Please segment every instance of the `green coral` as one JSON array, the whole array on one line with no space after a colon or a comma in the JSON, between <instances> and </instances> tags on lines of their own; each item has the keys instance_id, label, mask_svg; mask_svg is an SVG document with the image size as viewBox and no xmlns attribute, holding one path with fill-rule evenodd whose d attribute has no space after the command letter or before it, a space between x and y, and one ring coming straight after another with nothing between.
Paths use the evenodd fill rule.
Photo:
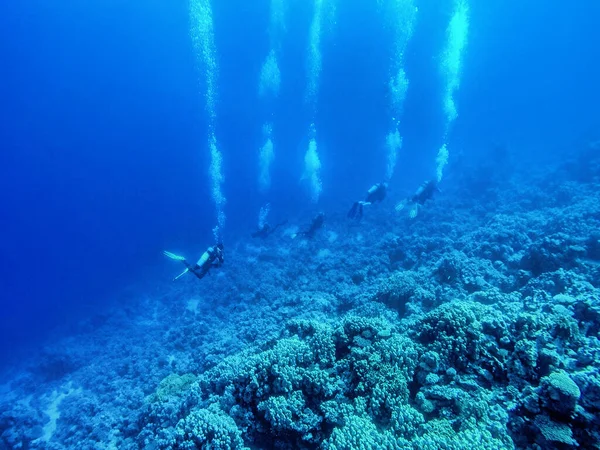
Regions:
<instances>
[{"instance_id":1,"label":"green coral","mask_svg":"<svg viewBox=\"0 0 600 450\"><path fill-rule=\"evenodd\" d=\"M432 420L423 425L420 431L421 435L412 441L413 448L421 450L462 450L466 449L477 450L511 450L515 448L509 437L505 434L499 437L494 437L486 425L479 425L473 420L467 420L460 423L460 428L456 429L449 420Z\"/></svg>"},{"instance_id":2,"label":"green coral","mask_svg":"<svg viewBox=\"0 0 600 450\"><path fill-rule=\"evenodd\" d=\"M560 423L552 420L546 416L537 416L535 420L535 424L538 428L546 440L552 442L566 444L572 446L577 446L578 444L573 437L572 431L568 424Z\"/></svg>"},{"instance_id":3,"label":"green coral","mask_svg":"<svg viewBox=\"0 0 600 450\"><path fill-rule=\"evenodd\" d=\"M191 449L203 448L216 450L237 449L247 449L244 444L241 431L237 426L234 420L218 408L216 404L214 404L205 409L198 409L193 411L178 423L176 430L178 448L185 449Z\"/></svg>"},{"instance_id":4,"label":"green coral","mask_svg":"<svg viewBox=\"0 0 600 450\"><path fill-rule=\"evenodd\" d=\"M266 420L270 423L273 430L277 433L292 430L301 434L304 441L311 441L315 438L310 432L318 429L322 418L307 407L305 398L301 391L294 391L291 395L285 396L273 396L258 404L257 410L264 412Z\"/></svg>"},{"instance_id":5,"label":"green coral","mask_svg":"<svg viewBox=\"0 0 600 450\"><path fill-rule=\"evenodd\" d=\"M325 449L397 449L446 448L501 449L512 448L506 429L507 416L498 417L489 405L493 400L489 391L476 384L476 375L459 374L448 365L474 346L478 349L463 362L466 369L478 355L487 355L481 325L477 319L488 307L468 302L454 302L438 308L421 320L422 330L414 341L408 333L399 333L385 316L368 317L349 315L335 327L317 321L293 320L287 326L280 339L272 342L260 353L245 352L228 358L198 378L203 397L198 408L177 426L180 431L199 446L240 445L239 438L259 448L267 443L278 448L298 448L320 446Z\"/></svg>"},{"instance_id":6,"label":"green coral","mask_svg":"<svg viewBox=\"0 0 600 450\"><path fill-rule=\"evenodd\" d=\"M197 379L196 375L190 374L179 375L174 373L164 378L159 384L155 393L150 399L152 401L167 401L174 397L177 397L184 394Z\"/></svg>"},{"instance_id":7,"label":"green coral","mask_svg":"<svg viewBox=\"0 0 600 450\"><path fill-rule=\"evenodd\" d=\"M457 369L466 369L470 362L479 360L481 352L481 343L483 339L482 326L476 317L484 317L490 308L470 301L454 301L443 305L425 315L418 327L418 340L423 344L440 355L448 367L453 367Z\"/></svg>"},{"instance_id":8,"label":"green coral","mask_svg":"<svg viewBox=\"0 0 600 450\"><path fill-rule=\"evenodd\" d=\"M347 359L343 364L347 365L352 377L348 380L351 387L353 396L357 395L364 396L367 400L367 410L376 422L385 426L391 419L394 409L409 401L409 392L408 385L413 376L419 354L418 350L412 341L399 335L394 335L388 339L376 340L369 349L358 346L352 347Z\"/></svg>"},{"instance_id":9,"label":"green coral","mask_svg":"<svg viewBox=\"0 0 600 450\"><path fill-rule=\"evenodd\" d=\"M393 273L390 277L384 279L381 283L376 298L392 308L402 312L405 310L407 303L412 302L420 303L429 306L435 303L435 295L425 288L426 284L415 272L409 271L398 271Z\"/></svg>"},{"instance_id":10,"label":"green coral","mask_svg":"<svg viewBox=\"0 0 600 450\"><path fill-rule=\"evenodd\" d=\"M549 376L542 378L541 383L542 398L546 406L551 410L558 413L567 414L573 413L581 395L581 391L577 385L569 376L565 371L558 371L550 374Z\"/></svg>"},{"instance_id":11,"label":"green coral","mask_svg":"<svg viewBox=\"0 0 600 450\"><path fill-rule=\"evenodd\" d=\"M345 424L341 427L334 429L330 437L322 443L322 449L328 450L413 450L409 442L400 438L395 438L392 432L386 431L379 431L377 428L368 418L354 415L355 416L349 416Z\"/></svg>"}]
</instances>

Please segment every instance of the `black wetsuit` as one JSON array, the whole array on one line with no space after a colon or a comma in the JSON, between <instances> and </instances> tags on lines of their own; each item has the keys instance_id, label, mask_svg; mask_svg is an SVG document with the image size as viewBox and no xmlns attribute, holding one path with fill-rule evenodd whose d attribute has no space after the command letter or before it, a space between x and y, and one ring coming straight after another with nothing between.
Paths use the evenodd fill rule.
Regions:
<instances>
[{"instance_id":1,"label":"black wetsuit","mask_svg":"<svg viewBox=\"0 0 600 450\"><path fill-rule=\"evenodd\" d=\"M432 198L435 192L439 191L436 181L431 181L424 182L415 193L409 200L411 203L415 203L421 205L422 205L428 200Z\"/></svg>"},{"instance_id":2,"label":"black wetsuit","mask_svg":"<svg viewBox=\"0 0 600 450\"><path fill-rule=\"evenodd\" d=\"M386 196L387 192L387 185L384 183L380 183L373 186L367 193L365 201L367 203L374 203L383 201Z\"/></svg>"},{"instance_id":3,"label":"black wetsuit","mask_svg":"<svg viewBox=\"0 0 600 450\"><path fill-rule=\"evenodd\" d=\"M284 222L279 223L273 227L271 227L268 223L264 225L256 231L251 234L252 239L253 238L265 238L276 231L277 229L287 223L287 220L283 221Z\"/></svg>"},{"instance_id":4,"label":"black wetsuit","mask_svg":"<svg viewBox=\"0 0 600 450\"><path fill-rule=\"evenodd\" d=\"M386 196L387 192L387 183L378 183L370 188L368 191L364 201L359 201L355 202L348 213L347 217L352 218L361 219L363 215L363 206L383 201Z\"/></svg>"},{"instance_id":5,"label":"black wetsuit","mask_svg":"<svg viewBox=\"0 0 600 450\"><path fill-rule=\"evenodd\" d=\"M224 263L223 248L223 244L217 244L217 245L209 247L200 259L198 263L192 264L189 263L185 260L183 260L184 265L197 277L201 279L207 274L212 267L219 267ZM206 259L203 258L206 254Z\"/></svg>"},{"instance_id":6,"label":"black wetsuit","mask_svg":"<svg viewBox=\"0 0 600 450\"><path fill-rule=\"evenodd\" d=\"M325 215L324 213L319 213L312 221L310 226L309 227L306 231L302 231L297 234L298 236L302 236L310 238L312 238L317 230L318 230L322 227L324 223Z\"/></svg>"}]
</instances>

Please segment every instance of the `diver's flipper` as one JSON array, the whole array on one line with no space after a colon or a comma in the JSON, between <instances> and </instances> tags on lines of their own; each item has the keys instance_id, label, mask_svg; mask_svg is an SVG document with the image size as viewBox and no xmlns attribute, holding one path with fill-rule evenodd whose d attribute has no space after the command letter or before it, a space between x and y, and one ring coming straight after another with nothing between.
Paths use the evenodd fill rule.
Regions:
<instances>
[{"instance_id":1,"label":"diver's flipper","mask_svg":"<svg viewBox=\"0 0 600 450\"><path fill-rule=\"evenodd\" d=\"M171 259L179 261L185 261L185 258L181 256L177 255L167 251L163 251L163 255Z\"/></svg>"},{"instance_id":2,"label":"diver's flipper","mask_svg":"<svg viewBox=\"0 0 600 450\"><path fill-rule=\"evenodd\" d=\"M402 211L405 207L407 203L407 200L405 199L396 204L395 209L397 212Z\"/></svg>"},{"instance_id":3,"label":"diver's flipper","mask_svg":"<svg viewBox=\"0 0 600 450\"><path fill-rule=\"evenodd\" d=\"M189 272L189 269L186 268L183 272L174 278L173 281L176 281L177 280L184 275Z\"/></svg>"},{"instance_id":4,"label":"diver's flipper","mask_svg":"<svg viewBox=\"0 0 600 450\"><path fill-rule=\"evenodd\" d=\"M410 209L409 214L410 219L413 219L417 217L418 213L419 206L418 203L415 203L413 207Z\"/></svg>"}]
</instances>

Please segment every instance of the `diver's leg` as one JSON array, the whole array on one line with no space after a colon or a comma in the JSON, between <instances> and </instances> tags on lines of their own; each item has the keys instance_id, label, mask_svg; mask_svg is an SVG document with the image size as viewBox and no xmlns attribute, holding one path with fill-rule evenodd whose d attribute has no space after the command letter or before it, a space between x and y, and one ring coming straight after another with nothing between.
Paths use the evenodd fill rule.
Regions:
<instances>
[{"instance_id":1,"label":"diver's leg","mask_svg":"<svg viewBox=\"0 0 600 450\"><path fill-rule=\"evenodd\" d=\"M350 210L347 215L348 218L355 218L357 213L357 210L359 206L359 202L355 202L352 206Z\"/></svg>"},{"instance_id":2,"label":"diver's leg","mask_svg":"<svg viewBox=\"0 0 600 450\"><path fill-rule=\"evenodd\" d=\"M210 267L206 267L208 268L201 268L197 270L194 270L192 271L194 274L198 279L202 279L209 271Z\"/></svg>"}]
</instances>

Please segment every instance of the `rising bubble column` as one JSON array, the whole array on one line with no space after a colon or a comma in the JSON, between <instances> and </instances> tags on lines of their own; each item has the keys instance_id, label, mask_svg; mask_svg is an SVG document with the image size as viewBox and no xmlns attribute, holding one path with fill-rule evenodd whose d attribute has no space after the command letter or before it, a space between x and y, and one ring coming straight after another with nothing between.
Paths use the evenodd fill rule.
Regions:
<instances>
[{"instance_id":1,"label":"rising bubble column","mask_svg":"<svg viewBox=\"0 0 600 450\"><path fill-rule=\"evenodd\" d=\"M260 71L259 88L259 96L266 104L267 110L271 109L268 120L264 124L262 129L264 142L259 151L259 171L258 182L260 191L264 193L269 190L271 183L271 166L275 156L275 149L273 138L272 104L279 95L281 80L281 75L278 61L281 50L281 39L286 29L285 20L285 7L284 0L271 0L270 7L269 36L270 48Z\"/></svg>"},{"instance_id":2,"label":"rising bubble column","mask_svg":"<svg viewBox=\"0 0 600 450\"><path fill-rule=\"evenodd\" d=\"M391 0L389 5L392 11L386 11L386 17L392 22L391 26L394 38L393 53L391 60L391 73L388 87L389 93L392 128L386 138L387 163L385 180L389 182L395 171L398 153L402 146L402 138L400 132L400 122L409 83L404 67L404 57L407 45L413 33L417 10L412 0Z\"/></svg>"},{"instance_id":3,"label":"rising bubble column","mask_svg":"<svg viewBox=\"0 0 600 450\"><path fill-rule=\"evenodd\" d=\"M190 33L196 56L199 73L204 74L205 98L205 107L208 118L208 146L210 154L210 165L209 172L211 183L212 198L216 208L217 224L214 230L216 239L220 240L225 218L224 208L226 201L222 191L222 187L224 180L222 164L222 154L219 148L215 130L216 116L217 88L218 67L216 57L216 50L214 40L214 36L212 10L210 0L190 0L189 6L190 16Z\"/></svg>"},{"instance_id":4,"label":"rising bubble column","mask_svg":"<svg viewBox=\"0 0 600 450\"><path fill-rule=\"evenodd\" d=\"M448 161L449 155L447 143L449 131L452 125L458 116L458 113L455 101L455 93L459 89L462 70L462 61L468 38L469 20L469 8L467 0L454 0L454 7L453 14L447 29L446 34L447 39L446 46L440 58L440 63L441 73L445 84L443 98L443 108L446 124L445 122L444 142L438 152L436 160L437 170L437 181L440 182L443 177L443 171Z\"/></svg>"},{"instance_id":5,"label":"rising bubble column","mask_svg":"<svg viewBox=\"0 0 600 450\"><path fill-rule=\"evenodd\" d=\"M309 129L309 141L308 148L305 154L303 179L307 181L311 200L315 203L319 200L322 191L321 170L321 162L319 156L316 135L316 114L322 67L321 43L323 30L333 26L335 7L331 0L314 0L313 14L309 31L309 41L307 61L307 85L305 97L310 111L312 120Z\"/></svg>"}]
</instances>

